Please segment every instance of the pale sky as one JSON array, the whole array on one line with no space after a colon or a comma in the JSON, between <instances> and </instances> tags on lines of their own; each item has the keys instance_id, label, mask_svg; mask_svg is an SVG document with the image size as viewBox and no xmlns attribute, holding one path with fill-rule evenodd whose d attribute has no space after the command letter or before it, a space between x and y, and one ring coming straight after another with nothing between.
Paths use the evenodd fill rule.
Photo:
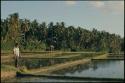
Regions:
<instances>
[{"instance_id":1,"label":"pale sky","mask_svg":"<svg viewBox=\"0 0 125 83\"><path fill-rule=\"evenodd\" d=\"M104 30L110 33L113 33L121 35L123 38L124 34L124 1L1 1L1 18L4 19L10 15L8 14L11 14L17 12L19 13L19 18L26 18L32 20L37 19L39 23L43 22L44 20L47 24L48 23L52 21L55 23L64 21L69 27L69 25L73 25L76 27L80 26L86 29L91 30L94 28L95 28L98 30Z\"/></svg>"}]
</instances>

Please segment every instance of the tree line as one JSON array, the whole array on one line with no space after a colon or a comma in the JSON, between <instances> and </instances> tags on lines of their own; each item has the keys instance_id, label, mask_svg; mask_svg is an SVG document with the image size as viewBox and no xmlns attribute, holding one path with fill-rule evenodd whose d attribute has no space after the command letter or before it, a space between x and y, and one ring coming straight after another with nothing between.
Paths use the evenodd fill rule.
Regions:
<instances>
[{"instance_id":1,"label":"tree line","mask_svg":"<svg viewBox=\"0 0 125 83\"><path fill-rule=\"evenodd\" d=\"M88 30L83 28L83 27L65 26L67 25L63 22L58 22L54 24L55 23L51 22L47 24L46 22L38 23L38 21L36 19L32 21L31 21L28 19L20 19L18 13L12 13L14 14L10 14L6 19L1 19L1 49L4 50L9 50L13 48L14 42L18 42L20 45L21 49L26 50L24 49L35 50L45 50L49 49L52 45L54 46L54 50L60 50L69 51L67 50L74 51L96 51L113 52L117 52L124 51L124 38L121 38L119 35L115 34L110 34L110 33L103 30L104 31L98 31L97 29L93 28L93 30Z\"/></svg>"}]
</instances>

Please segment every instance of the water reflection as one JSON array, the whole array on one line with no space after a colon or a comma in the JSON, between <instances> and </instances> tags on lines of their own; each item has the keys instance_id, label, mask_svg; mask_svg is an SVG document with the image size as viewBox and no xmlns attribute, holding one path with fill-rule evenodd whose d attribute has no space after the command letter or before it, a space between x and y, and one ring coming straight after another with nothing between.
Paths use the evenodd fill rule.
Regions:
<instances>
[{"instance_id":1,"label":"water reflection","mask_svg":"<svg viewBox=\"0 0 125 83\"><path fill-rule=\"evenodd\" d=\"M36 68L44 67L45 66L49 66L54 64L61 63L65 62L65 60L61 59L63 60L57 59L58 60L50 59L21 59L20 62L19 66L20 65L21 66L25 66L29 69Z\"/></svg>"},{"instance_id":2,"label":"water reflection","mask_svg":"<svg viewBox=\"0 0 125 83\"><path fill-rule=\"evenodd\" d=\"M78 65L72 68L72 67L67 68L69 69L64 69L56 72L52 72L52 74L56 74L68 76L86 77L93 77L108 78L124 78L124 61L122 60L100 60L102 61L98 60L92 60L92 61L86 64ZM66 82L69 80L50 79L48 78L42 78L40 77L36 78L32 77L28 77L26 78L17 78L9 80L7 81L12 82L10 81L15 82L50 82L57 81L55 82L59 81ZM38 64L41 64L41 61L44 62L41 60L35 60L34 59L35 63L39 63L37 64L33 64L36 66L38 66ZM32 64L33 62L32 60L28 60L28 62L27 61L23 61L28 63L27 64L31 64L29 62L31 61ZM46 63L44 64L45 66L46 64ZM43 64L41 65L43 66Z\"/></svg>"},{"instance_id":3,"label":"water reflection","mask_svg":"<svg viewBox=\"0 0 125 83\"><path fill-rule=\"evenodd\" d=\"M65 75L78 76L97 77L107 77L116 78L114 77L119 78L123 78L124 76L124 61L122 60L92 60L92 61L86 64L79 65L74 67L69 67L68 69L64 69L59 71L53 72L51 73ZM28 69L35 68L37 68L47 66L53 65L59 63L57 64L62 63L63 63L67 61L76 60L74 59L61 59L63 58L59 59L52 58L50 59L30 59L24 60L23 58L20 64L20 65L24 65L27 66Z\"/></svg>"},{"instance_id":4,"label":"water reflection","mask_svg":"<svg viewBox=\"0 0 125 83\"><path fill-rule=\"evenodd\" d=\"M71 74L75 73L77 70L79 73L82 72L84 70L86 70L90 68L90 64L89 66L90 63L86 63L88 64L73 66L75 67L69 67L68 69L64 69L59 71L55 71L52 73L57 74L63 74L63 75L67 72Z\"/></svg>"},{"instance_id":5,"label":"water reflection","mask_svg":"<svg viewBox=\"0 0 125 83\"><path fill-rule=\"evenodd\" d=\"M20 59L20 61L19 65L22 66L26 66L28 69L37 68L48 66L56 64L63 63L69 61L80 60L77 58L42 58L38 59L40 58L34 59L27 59L29 58L25 59L21 58L23 59Z\"/></svg>"},{"instance_id":6,"label":"water reflection","mask_svg":"<svg viewBox=\"0 0 125 83\"><path fill-rule=\"evenodd\" d=\"M109 65L107 65L108 63L107 61L101 61L101 63L100 64L98 64L99 61L92 61L86 64L78 65L74 67L70 67L70 68L64 70L57 71L52 73L56 73L56 74L63 74L67 72L71 74L75 73L76 71L80 73L84 70L84 71L87 70L91 68L94 71L98 69L98 67L101 67L103 68ZM101 65L102 63L103 65ZM103 66L103 65L105 65Z\"/></svg>"},{"instance_id":7,"label":"water reflection","mask_svg":"<svg viewBox=\"0 0 125 83\"><path fill-rule=\"evenodd\" d=\"M83 65L79 65L75 67L64 70L57 72L53 72L55 75L55 73L58 74L62 74L63 72L63 75L73 76L77 76L92 77L104 77L109 78L107 77L112 78L124 78L124 61L120 60L122 61L117 60L119 61L114 60L116 61L112 60L114 61L110 60L110 61L105 60L103 61L93 61L87 64Z\"/></svg>"}]
</instances>

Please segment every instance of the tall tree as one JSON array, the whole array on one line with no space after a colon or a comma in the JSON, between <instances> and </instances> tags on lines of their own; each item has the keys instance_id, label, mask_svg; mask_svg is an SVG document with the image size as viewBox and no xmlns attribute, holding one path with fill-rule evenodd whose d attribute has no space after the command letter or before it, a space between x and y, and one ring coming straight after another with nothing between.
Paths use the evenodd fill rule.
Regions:
<instances>
[{"instance_id":1,"label":"tall tree","mask_svg":"<svg viewBox=\"0 0 125 83\"><path fill-rule=\"evenodd\" d=\"M9 38L13 40L16 40L19 35L19 17L18 13L13 13L15 14L11 14L9 20L9 31L8 29L9 34Z\"/></svg>"}]
</instances>

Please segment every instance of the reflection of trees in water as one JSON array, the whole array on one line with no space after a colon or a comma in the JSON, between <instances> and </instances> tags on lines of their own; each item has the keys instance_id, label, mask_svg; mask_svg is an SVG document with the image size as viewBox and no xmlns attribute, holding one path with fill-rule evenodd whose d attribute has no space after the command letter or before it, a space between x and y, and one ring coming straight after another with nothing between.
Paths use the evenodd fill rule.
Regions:
<instances>
[{"instance_id":1,"label":"reflection of trees in water","mask_svg":"<svg viewBox=\"0 0 125 83\"><path fill-rule=\"evenodd\" d=\"M116 61L112 60L94 60L90 62L92 63L91 64L94 66L92 67L96 69L96 66L102 68L108 67L112 64L114 64L118 62L119 61L114 60Z\"/></svg>"},{"instance_id":2,"label":"reflection of trees in water","mask_svg":"<svg viewBox=\"0 0 125 83\"><path fill-rule=\"evenodd\" d=\"M27 60L25 64L28 69L33 68L38 68L39 66L39 60L28 60L28 62Z\"/></svg>"},{"instance_id":3,"label":"reflection of trees in water","mask_svg":"<svg viewBox=\"0 0 125 83\"><path fill-rule=\"evenodd\" d=\"M69 61L73 61L78 60L83 58L86 56L83 57L83 55L78 56L80 57L76 56L78 57L68 58L22 58L19 65L22 66L26 66L28 68L36 68L48 66L52 65L57 64L63 63ZM88 56L88 55L87 54L87 56Z\"/></svg>"},{"instance_id":4,"label":"reflection of trees in water","mask_svg":"<svg viewBox=\"0 0 125 83\"><path fill-rule=\"evenodd\" d=\"M65 61L70 61L74 59L61 59L57 58L59 59L54 58L48 59L44 58L42 59L20 59L20 61L19 65L22 66L26 66L28 69L35 68L43 67L52 65L67 62ZM104 68L110 66L110 65L115 63L117 61L107 60L92 60L90 63L86 64L80 65L66 69L59 71L62 72L68 72L72 73L77 72L75 71L82 72L84 70L88 69L89 68L93 68L93 70L95 70L99 67Z\"/></svg>"},{"instance_id":5,"label":"reflection of trees in water","mask_svg":"<svg viewBox=\"0 0 125 83\"><path fill-rule=\"evenodd\" d=\"M79 73L83 71L84 70L90 69L89 68L89 64L85 64L83 65L79 65L78 67L78 71Z\"/></svg>"},{"instance_id":6,"label":"reflection of trees in water","mask_svg":"<svg viewBox=\"0 0 125 83\"><path fill-rule=\"evenodd\" d=\"M42 58L38 59L39 58L35 59L36 58L32 59L27 59L29 58L25 59L27 58L23 59L20 59L20 64L18 65L22 66L26 66L28 68L37 68L41 67L50 66L56 64L63 63L67 61L71 61L76 59L63 58L65 59L61 58L44 58L40 59Z\"/></svg>"},{"instance_id":7,"label":"reflection of trees in water","mask_svg":"<svg viewBox=\"0 0 125 83\"><path fill-rule=\"evenodd\" d=\"M57 64L62 63L63 63L67 61L71 61L71 59L56 59L52 58L50 59L20 59L20 66L25 66L29 69L33 68L37 68L47 66L53 65L59 63ZM76 71L81 72L84 70L88 69L89 67L89 65L91 63L87 63L89 64L80 65L74 67L70 67L67 69L61 70L61 72L67 72L67 71L72 73ZM57 73L58 73L58 72L57 71Z\"/></svg>"},{"instance_id":8,"label":"reflection of trees in water","mask_svg":"<svg viewBox=\"0 0 125 83\"><path fill-rule=\"evenodd\" d=\"M49 61L46 59L43 60L39 59L21 59L20 62L19 66L20 65L21 66L25 66L29 69L34 68L38 68L42 66L49 65L47 62Z\"/></svg>"},{"instance_id":9,"label":"reflection of trees in water","mask_svg":"<svg viewBox=\"0 0 125 83\"><path fill-rule=\"evenodd\" d=\"M100 60L102 61L98 60L94 60L94 61L89 62L91 63L79 65L74 67L69 67L71 68L61 70L59 71L54 72L52 73L60 74L64 74L68 73L72 74L76 72L82 73L81 72L90 68L94 69L92 70L94 71L98 69L100 66L102 68L110 66L110 65L115 63L117 61L114 61L110 60L112 61L106 60Z\"/></svg>"},{"instance_id":10,"label":"reflection of trees in water","mask_svg":"<svg viewBox=\"0 0 125 83\"><path fill-rule=\"evenodd\" d=\"M89 63L89 67L93 69L94 70L96 70L98 67L96 62L92 61Z\"/></svg>"},{"instance_id":11,"label":"reflection of trees in water","mask_svg":"<svg viewBox=\"0 0 125 83\"><path fill-rule=\"evenodd\" d=\"M36 58L38 59L20 59L20 61L19 65L22 66L26 66L26 67L31 69L32 68L36 68L48 66L56 64L63 63L67 61L71 61L68 59L61 59L57 58L59 59L53 58L44 58L40 59Z\"/></svg>"},{"instance_id":12,"label":"reflection of trees in water","mask_svg":"<svg viewBox=\"0 0 125 83\"><path fill-rule=\"evenodd\" d=\"M89 62L88 64L76 65L78 66L71 67L58 71L53 72L53 73L60 74L64 74L68 73L72 74L76 72L77 70L79 73L82 72L84 70L90 69L89 68Z\"/></svg>"}]
</instances>

